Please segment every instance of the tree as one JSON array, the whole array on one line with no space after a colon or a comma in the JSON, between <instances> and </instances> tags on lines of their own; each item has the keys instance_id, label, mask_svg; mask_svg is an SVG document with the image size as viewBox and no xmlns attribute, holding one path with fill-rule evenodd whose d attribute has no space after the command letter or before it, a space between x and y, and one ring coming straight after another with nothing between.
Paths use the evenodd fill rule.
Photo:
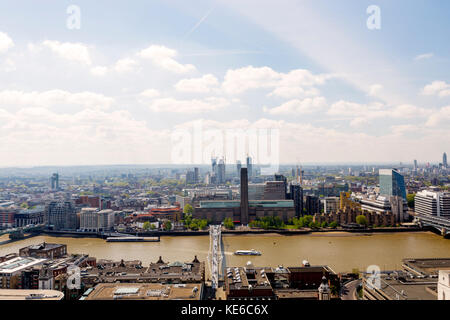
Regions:
<instances>
[{"instance_id":1,"label":"tree","mask_svg":"<svg viewBox=\"0 0 450 320\"><path fill-rule=\"evenodd\" d=\"M415 194L407 194L407 200L406 198L408 205L408 207L414 209L415 198Z\"/></svg>"},{"instance_id":2,"label":"tree","mask_svg":"<svg viewBox=\"0 0 450 320\"><path fill-rule=\"evenodd\" d=\"M192 215L194 211L194 207L193 209L192 205L188 204L187 203L184 207L183 213L187 214L191 214Z\"/></svg>"},{"instance_id":3,"label":"tree","mask_svg":"<svg viewBox=\"0 0 450 320\"><path fill-rule=\"evenodd\" d=\"M334 221L330 223L329 226L329 227L333 229L337 228L338 224L336 221Z\"/></svg>"},{"instance_id":4,"label":"tree","mask_svg":"<svg viewBox=\"0 0 450 320\"><path fill-rule=\"evenodd\" d=\"M308 226L310 227L308 228L314 229L318 229L320 226L321 225L317 222L311 221Z\"/></svg>"},{"instance_id":5,"label":"tree","mask_svg":"<svg viewBox=\"0 0 450 320\"><path fill-rule=\"evenodd\" d=\"M206 219L201 219L203 220L199 220L198 224L198 228L201 230L203 230L207 228L208 224L208 223Z\"/></svg>"},{"instance_id":6,"label":"tree","mask_svg":"<svg viewBox=\"0 0 450 320\"><path fill-rule=\"evenodd\" d=\"M328 223L325 221L323 222L322 222L320 226L322 227L320 228L324 228L328 227Z\"/></svg>"},{"instance_id":7,"label":"tree","mask_svg":"<svg viewBox=\"0 0 450 320\"><path fill-rule=\"evenodd\" d=\"M224 225L226 229L234 229L234 223L232 219L230 218L225 218L223 222L223 226Z\"/></svg>"},{"instance_id":8,"label":"tree","mask_svg":"<svg viewBox=\"0 0 450 320\"><path fill-rule=\"evenodd\" d=\"M170 231L172 228L172 223L168 220L164 222L163 227L165 231Z\"/></svg>"},{"instance_id":9,"label":"tree","mask_svg":"<svg viewBox=\"0 0 450 320\"><path fill-rule=\"evenodd\" d=\"M363 215L360 215L356 217L356 223L362 225L367 226L368 224L367 218Z\"/></svg>"},{"instance_id":10,"label":"tree","mask_svg":"<svg viewBox=\"0 0 450 320\"><path fill-rule=\"evenodd\" d=\"M183 223L185 226L185 227L189 228L190 224L191 226L192 220L192 215L190 214L186 214L184 218Z\"/></svg>"}]
</instances>

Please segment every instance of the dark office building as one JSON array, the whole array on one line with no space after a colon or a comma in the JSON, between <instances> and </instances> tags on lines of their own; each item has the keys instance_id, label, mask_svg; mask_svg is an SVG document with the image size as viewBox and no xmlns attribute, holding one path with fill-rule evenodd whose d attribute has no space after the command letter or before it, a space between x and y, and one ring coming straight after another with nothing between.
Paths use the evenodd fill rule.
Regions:
<instances>
[{"instance_id":1,"label":"dark office building","mask_svg":"<svg viewBox=\"0 0 450 320\"><path fill-rule=\"evenodd\" d=\"M281 181L268 181L265 183L264 192L264 197L263 195L264 200L286 200L286 186L285 182Z\"/></svg>"},{"instance_id":2,"label":"dark office building","mask_svg":"<svg viewBox=\"0 0 450 320\"><path fill-rule=\"evenodd\" d=\"M197 185L200 181L199 172L199 168L195 167L197 168L194 168L194 180Z\"/></svg>"},{"instance_id":3,"label":"dark office building","mask_svg":"<svg viewBox=\"0 0 450 320\"><path fill-rule=\"evenodd\" d=\"M274 176L274 180L277 181L284 182L284 195L283 199L287 199L287 194L288 190L287 179L286 177L280 174L275 174Z\"/></svg>"},{"instance_id":4,"label":"dark office building","mask_svg":"<svg viewBox=\"0 0 450 320\"><path fill-rule=\"evenodd\" d=\"M300 217L304 215L303 208L303 190L301 186L299 185L290 185L290 188L289 199L293 200L295 209L295 215L296 217Z\"/></svg>"},{"instance_id":5,"label":"dark office building","mask_svg":"<svg viewBox=\"0 0 450 320\"><path fill-rule=\"evenodd\" d=\"M54 190L59 190L59 175L58 173L54 173L51 177L51 189Z\"/></svg>"},{"instance_id":6,"label":"dark office building","mask_svg":"<svg viewBox=\"0 0 450 320\"><path fill-rule=\"evenodd\" d=\"M248 194L248 177L247 168L241 168L241 172L240 195L241 198L240 203L241 224L246 225L249 223L249 217L248 213L249 209Z\"/></svg>"},{"instance_id":7,"label":"dark office building","mask_svg":"<svg viewBox=\"0 0 450 320\"><path fill-rule=\"evenodd\" d=\"M306 213L309 215L313 215L317 213L320 213L320 200L319 198L315 196L307 195L305 199L305 205Z\"/></svg>"}]
</instances>

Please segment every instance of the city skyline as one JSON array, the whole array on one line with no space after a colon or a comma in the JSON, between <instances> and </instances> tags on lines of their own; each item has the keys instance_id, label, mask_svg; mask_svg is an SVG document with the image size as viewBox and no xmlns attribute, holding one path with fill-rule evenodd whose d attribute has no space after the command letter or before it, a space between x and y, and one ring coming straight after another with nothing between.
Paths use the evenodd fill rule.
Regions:
<instances>
[{"instance_id":1,"label":"city skyline","mask_svg":"<svg viewBox=\"0 0 450 320\"><path fill-rule=\"evenodd\" d=\"M234 130L252 128L279 129L279 163L309 163L317 161L343 163L411 162L416 159L421 163L442 158L443 150L450 150L449 133L450 107L449 44L441 41L448 25L445 13L450 5L444 1L435 1L439 6L414 1L380 2L382 24L379 30L367 29L369 2L332 4L322 1L304 1L295 6L287 2L247 1L244 5L237 1L201 1L191 4L173 0L168 2L156 1L149 4L139 0L130 4L78 1L80 29L67 27L77 13L66 3L43 2L28 14L26 1L1 4L0 49L1 59L0 122L2 167L23 166L173 163L171 137L178 130L190 130L196 121L202 120L204 129ZM419 36L427 39L419 43L413 41ZM16 22L20 17L23 22L19 27Z\"/></svg>"}]
</instances>

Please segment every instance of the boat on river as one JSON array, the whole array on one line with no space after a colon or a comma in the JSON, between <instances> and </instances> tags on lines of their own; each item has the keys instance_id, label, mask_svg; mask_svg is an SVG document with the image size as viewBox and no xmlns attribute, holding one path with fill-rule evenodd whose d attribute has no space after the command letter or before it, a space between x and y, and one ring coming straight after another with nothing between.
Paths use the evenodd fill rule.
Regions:
<instances>
[{"instance_id":1,"label":"boat on river","mask_svg":"<svg viewBox=\"0 0 450 320\"><path fill-rule=\"evenodd\" d=\"M261 254L261 252L254 249L250 249L252 250L237 250L235 253L235 255L247 255L260 256Z\"/></svg>"}]
</instances>

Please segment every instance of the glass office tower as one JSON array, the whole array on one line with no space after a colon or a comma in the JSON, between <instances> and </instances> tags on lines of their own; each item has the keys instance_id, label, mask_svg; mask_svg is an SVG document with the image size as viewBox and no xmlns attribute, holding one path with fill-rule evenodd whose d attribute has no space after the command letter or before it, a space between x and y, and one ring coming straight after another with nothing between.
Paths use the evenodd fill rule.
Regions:
<instances>
[{"instance_id":1,"label":"glass office tower","mask_svg":"<svg viewBox=\"0 0 450 320\"><path fill-rule=\"evenodd\" d=\"M406 190L405 186L404 177L395 169L379 169L379 176L380 194L387 196L399 196L406 200Z\"/></svg>"}]
</instances>

